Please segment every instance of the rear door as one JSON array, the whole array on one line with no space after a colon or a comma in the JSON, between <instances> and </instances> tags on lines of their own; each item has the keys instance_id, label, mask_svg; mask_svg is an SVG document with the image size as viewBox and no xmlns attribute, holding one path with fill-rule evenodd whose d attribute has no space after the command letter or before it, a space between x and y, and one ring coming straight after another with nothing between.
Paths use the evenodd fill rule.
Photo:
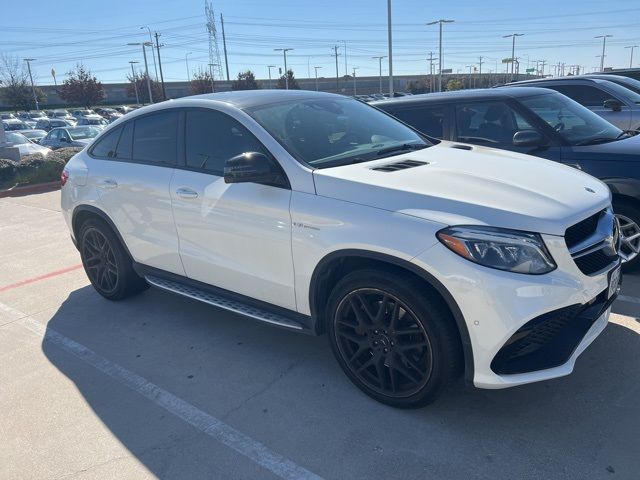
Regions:
<instances>
[{"instance_id":1,"label":"rear door","mask_svg":"<svg viewBox=\"0 0 640 480\"><path fill-rule=\"evenodd\" d=\"M177 157L179 112L174 109L156 112L134 118L103 136L89 152L93 159L89 172L89 180L98 190L101 202L123 238L135 261L146 265L182 275L184 271L178 254L178 239L173 220L169 187Z\"/></svg>"},{"instance_id":2,"label":"rear door","mask_svg":"<svg viewBox=\"0 0 640 480\"><path fill-rule=\"evenodd\" d=\"M180 242L180 253L187 277L192 279L295 311L294 277L291 244L290 189L255 183L225 184L223 176L224 164L228 159L245 152L257 151L271 156L267 149L239 122L225 113L211 109L192 108L184 110L185 122L184 165L177 169L171 183L171 195L176 227Z\"/></svg>"}]
</instances>

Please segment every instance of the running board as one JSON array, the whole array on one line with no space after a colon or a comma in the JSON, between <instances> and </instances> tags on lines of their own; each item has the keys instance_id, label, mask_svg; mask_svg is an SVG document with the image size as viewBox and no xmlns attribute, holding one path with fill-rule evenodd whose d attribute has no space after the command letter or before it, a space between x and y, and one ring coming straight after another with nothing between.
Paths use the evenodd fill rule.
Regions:
<instances>
[{"instance_id":1,"label":"running board","mask_svg":"<svg viewBox=\"0 0 640 480\"><path fill-rule=\"evenodd\" d=\"M196 287L151 275L146 275L145 278L148 283L161 289L193 299L251 318L267 323L295 330L304 330L303 326L294 320L282 315L244 303L240 301L217 294L212 293Z\"/></svg>"}]
</instances>

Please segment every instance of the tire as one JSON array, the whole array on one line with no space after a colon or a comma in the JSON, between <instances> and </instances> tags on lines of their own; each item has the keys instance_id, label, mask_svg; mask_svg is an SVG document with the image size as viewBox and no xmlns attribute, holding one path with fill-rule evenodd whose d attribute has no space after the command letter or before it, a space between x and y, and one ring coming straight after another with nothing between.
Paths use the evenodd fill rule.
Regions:
<instances>
[{"instance_id":1,"label":"tire","mask_svg":"<svg viewBox=\"0 0 640 480\"><path fill-rule=\"evenodd\" d=\"M431 403L439 394L444 386L460 373L462 368L461 345L456 327L447 308L425 286L420 280L394 272L368 269L352 272L341 279L330 294L325 317L330 345L339 364L349 379L365 393L377 401L397 408L418 408Z\"/></svg>"},{"instance_id":2,"label":"tire","mask_svg":"<svg viewBox=\"0 0 640 480\"><path fill-rule=\"evenodd\" d=\"M79 244L83 267L91 283L98 293L109 300L120 300L134 295L146 289L148 285L144 279L136 274L133 268L132 261L119 240L110 227L103 220L93 218L84 222L80 229Z\"/></svg>"},{"instance_id":3,"label":"tire","mask_svg":"<svg viewBox=\"0 0 640 480\"><path fill-rule=\"evenodd\" d=\"M640 206L630 202L614 200L613 208L620 225L620 232L622 240L621 250L620 255L629 259L623 265L623 272L637 271L640 267L640 236L635 238L633 237L640 234Z\"/></svg>"}]
</instances>

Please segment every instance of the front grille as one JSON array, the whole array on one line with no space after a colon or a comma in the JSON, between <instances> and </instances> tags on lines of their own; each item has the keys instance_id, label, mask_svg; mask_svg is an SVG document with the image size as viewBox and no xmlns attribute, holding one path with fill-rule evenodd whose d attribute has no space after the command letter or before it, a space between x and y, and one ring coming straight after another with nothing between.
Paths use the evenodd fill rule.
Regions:
<instances>
[{"instance_id":1,"label":"front grille","mask_svg":"<svg viewBox=\"0 0 640 480\"><path fill-rule=\"evenodd\" d=\"M619 238L617 222L611 209L605 209L583 220L568 228L565 233L565 241L572 257L580 271L586 275L594 275L599 274L618 263Z\"/></svg>"},{"instance_id":2,"label":"front grille","mask_svg":"<svg viewBox=\"0 0 640 480\"><path fill-rule=\"evenodd\" d=\"M568 247L571 248L583 241L595 232L600 218L605 211L603 210L587 218L568 228L565 233L565 240Z\"/></svg>"},{"instance_id":3,"label":"front grille","mask_svg":"<svg viewBox=\"0 0 640 480\"><path fill-rule=\"evenodd\" d=\"M492 360L491 367L494 372L502 375L524 373L552 368L564 364L571 356L576 348L597 319L602 315L615 299L617 295L607 298L608 290L607 288L589 303L582 305L574 305L553 311L535 318L524 325L509 339Z\"/></svg>"}]
</instances>

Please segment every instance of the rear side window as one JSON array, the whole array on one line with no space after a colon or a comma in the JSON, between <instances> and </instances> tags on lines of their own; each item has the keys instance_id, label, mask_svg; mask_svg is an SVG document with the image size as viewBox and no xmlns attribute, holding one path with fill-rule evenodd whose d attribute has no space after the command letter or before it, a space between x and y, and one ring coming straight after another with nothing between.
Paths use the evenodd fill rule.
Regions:
<instances>
[{"instance_id":1,"label":"rear side window","mask_svg":"<svg viewBox=\"0 0 640 480\"><path fill-rule=\"evenodd\" d=\"M119 138L123 128L118 128L110 131L98 141L96 145L92 148L91 153L93 155L100 158L111 158L115 157L115 153Z\"/></svg>"},{"instance_id":2,"label":"rear side window","mask_svg":"<svg viewBox=\"0 0 640 480\"><path fill-rule=\"evenodd\" d=\"M497 101L475 102L466 104L462 103L456 105L456 120L457 140L466 141L471 143L512 145L513 135L519 130L536 129L506 103Z\"/></svg>"},{"instance_id":3,"label":"rear side window","mask_svg":"<svg viewBox=\"0 0 640 480\"><path fill-rule=\"evenodd\" d=\"M191 168L204 170L212 174L222 176L225 164L228 159L246 152L256 151L267 154L268 153L257 139L238 122L224 113L212 110L195 109L186 111L185 139L186 147L186 166Z\"/></svg>"},{"instance_id":4,"label":"rear side window","mask_svg":"<svg viewBox=\"0 0 640 480\"><path fill-rule=\"evenodd\" d=\"M612 98L611 95L595 87L587 85L555 85L547 86L545 85L546 88L550 88L559 92L579 103L585 106L592 107L602 107L605 100Z\"/></svg>"},{"instance_id":5,"label":"rear side window","mask_svg":"<svg viewBox=\"0 0 640 480\"><path fill-rule=\"evenodd\" d=\"M178 111L168 111L154 114L136 119L133 138L133 160L149 163L174 165L176 163L177 155L177 137L178 115Z\"/></svg>"},{"instance_id":6,"label":"rear side window","mask_svg":"<svg viewBox=\"0 0 640 480\"><path fill-rule=\"evenodd\" d=\"M419 108L410 108L394 110L388 110L389 113L420 131L430 136L441 139L444 138L444 129L445 107L437 107Z\"/></svg>"},{"instance_id":7,"label":"rear side window","mask_svg":"<svg viewBox=\"0 0 640 480\"><path fill-rule=\"evenodd\" d=\"M122 160L131 160L132 156L133 133L134 129L134 122L127 122L122 128L122 133L120 139L118 143L115 158Z\"/></svg>"}]
</instances>

